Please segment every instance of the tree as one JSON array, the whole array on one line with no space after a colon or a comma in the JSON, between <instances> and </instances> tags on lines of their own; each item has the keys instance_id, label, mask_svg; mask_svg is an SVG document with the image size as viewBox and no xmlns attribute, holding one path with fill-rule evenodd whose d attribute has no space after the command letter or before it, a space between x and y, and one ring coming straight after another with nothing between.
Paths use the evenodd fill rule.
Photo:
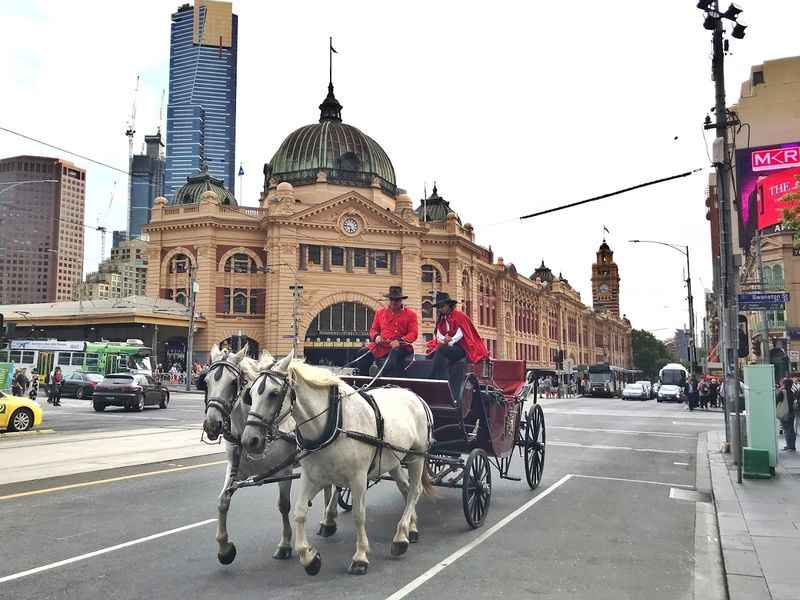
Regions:
<instances>
[{"instance_id":1,"label":"tree","mask_svg":"<svg viewBox=\"0 0 800 600\"><path fill-rule=\"evenodd\" d=\"M642 370L646 378L652 381L658 378L658 373L662 367L672 361L671 355L665 344L653 336L653 334L645 330L632 329L632 346L633 360L635 368Z\"/></svg>"}]
</instances>

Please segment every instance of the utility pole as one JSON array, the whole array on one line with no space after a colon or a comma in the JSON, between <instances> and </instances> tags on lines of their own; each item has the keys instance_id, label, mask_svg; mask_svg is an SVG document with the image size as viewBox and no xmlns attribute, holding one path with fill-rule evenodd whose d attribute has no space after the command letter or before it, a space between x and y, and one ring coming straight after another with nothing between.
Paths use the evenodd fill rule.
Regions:
<instances>
[{"instance_id":1,"label":"utility pole","mask_svg":"<svg viewBox=\"0 0 800 600\"><path fill-rule=\"evenodd\" d=\"M186 378L186 391L190 392L192 368L194 323L195 309L195 299L196 295L195 290L195 270L189 261L188 270L190 287L189 292L189 328L187 338L187 346L185 366Z\"/></svg>"},{"instance_id":2,"label":"utility pole","mask_svg":"<svg viewBox=\"0 0 800 600\"><path fill-rule=\"evenodd\" d=\"M728 131L729 123L725 97L723 19L727 19L735 23L732 33L733 38L743 39L746 26L735 21L741 10L733 3L723 14L719 10L719 0L699 0L697 7L705 11L704 28L712 31L712 76L715 86L715 113L716 123L706 127L715 129L717 138L714 145L714 163L720 200L720 255L721 271L720 275L722 360L724 370L726 433L730 422L728 415L731 410L735 411L735 421L733 425L733 435L727 437L732 443L732 448L737 466L737 480L742 483L741 444L741 427L739 407L739 386L737 370L738 312L736 297L736 268L733 254L731 213L729 195L729 175L731 170L728 142Z\"/></svg>"},{"instance_id":3,"label":"utility pole","mask_svg":"<svg viewBox=\"0 0 800 600\"><path fill-rule=\"evenodd\" d=\"M294 355L297 355L299 334L299 304L302 294L303 286L299 284L297 275L295 272L295 284L288 286L292 293L293 302L292 317L293 328L292 329L293 351Z\"/></svg>"},{"instance_id":4,"label":"utility pole","mask_svg":"<svg viewBox=\"0 0 800 600\"><path fill-rule=\"evenodd\" d=\"M768 356L769 352L769 335L768 314L766 310L761 310L759 313L759 323L761 326L761 341L760 339L761 354L759 362L762 364L769 364ZM763 267L761 248L761 231L757 228L756 235L756 246L755 251L757 274L759 285L759 291L766 292Z\"/></svg>"},{"instance_id":5,"label":"utility pole","mask_svg":"<svg viewBox=\"0 0 800 600\"><path fill-rule=\"evenodd\" d=\"M689 353L689 359L691 367L692 376L696 375L697 367L697 352L695 332L695 316L693 304L693 297L691 283L689 248L688 244L685 248L687 272L687 276L686 280L688 300L690 334L688 339Z\"/></svg>"}]
</instances>

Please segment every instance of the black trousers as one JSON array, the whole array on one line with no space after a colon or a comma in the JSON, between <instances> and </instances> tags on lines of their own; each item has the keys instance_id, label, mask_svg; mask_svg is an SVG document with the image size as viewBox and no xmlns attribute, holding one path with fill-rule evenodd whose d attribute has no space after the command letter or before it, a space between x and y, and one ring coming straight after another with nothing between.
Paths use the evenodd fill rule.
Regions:
<instances>
[{"instance_id":1,"label":"black trousers","mask_svg":"<svg viewBox=\"0 0 800 600\"><path fill-rule=\"evenodd\" d=\"M375 361L380 361L381 366L385 362L387 363L381 374L382 377L402 377L404 369L406 357L412 352L407 346L401 346L391 350L387 356L383 358L377 358L370 352L367 353L354 363L359 375L368 376L370 368Z\"/></svg>"},{"instance_id":2,"label":"black trousers","mask_svg":"<svg viewBox=\"0 0 800 600\"><path fill-rule=\"evenodd\" d=\"M429 357L433 359L432 378L449 380L449 370L451 364L460 360L466 356L465 350L460 345L450 345L439 346Z\"/></svg>"}]
</instances>

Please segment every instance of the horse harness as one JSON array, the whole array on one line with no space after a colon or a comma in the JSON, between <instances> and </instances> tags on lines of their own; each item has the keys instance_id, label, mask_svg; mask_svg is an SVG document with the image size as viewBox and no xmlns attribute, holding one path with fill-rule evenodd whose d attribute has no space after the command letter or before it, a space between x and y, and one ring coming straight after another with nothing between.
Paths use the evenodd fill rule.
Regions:
<instances>
[{"instance_id":1,"label":"horse harness","mask_svg":"<svg viewBox=\"0 0 800 600\"><path fill-rule=\"evenodd\" d=\"M246 378L240 369L235 365L223 359L212 363L208 368L206 372L206 378L211 375L212 371L216 371L214 377L215 381L219 381L222 375L223 371L228 370L235 376L236 390L234 397L234 401L228 406L227 402L221 396L209 396L206 392L205 403L205 408L204 412L207 414L209 408L215 408L221 413L223 422L222 437L228 442L237 446L241 446L241 441L231 433L231 413L242 395L250 388L246 384Z\"/></svg>"}]
</instances>

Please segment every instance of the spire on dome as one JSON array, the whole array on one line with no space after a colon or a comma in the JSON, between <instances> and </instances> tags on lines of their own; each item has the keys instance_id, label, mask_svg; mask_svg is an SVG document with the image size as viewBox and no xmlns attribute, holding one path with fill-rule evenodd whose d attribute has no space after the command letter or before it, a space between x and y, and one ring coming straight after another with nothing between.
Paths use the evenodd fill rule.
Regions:
<instances>
[{"instance_id":1,"label":"spire on dome","mask_svg":"<svg viewBox=\"0 0 800 600\"><path fill-rule=\"evenodd\" d=\"M333 53L338 53L334 48L332 44L332 36L329 39L329 78L328 93L324 101L319 106L321 112L320 117L320 122L327 121L342 121L341 114L342 106L335 97L334 92L334 87L332 81L332 57Z\"/></svg>"}]
</instances>

